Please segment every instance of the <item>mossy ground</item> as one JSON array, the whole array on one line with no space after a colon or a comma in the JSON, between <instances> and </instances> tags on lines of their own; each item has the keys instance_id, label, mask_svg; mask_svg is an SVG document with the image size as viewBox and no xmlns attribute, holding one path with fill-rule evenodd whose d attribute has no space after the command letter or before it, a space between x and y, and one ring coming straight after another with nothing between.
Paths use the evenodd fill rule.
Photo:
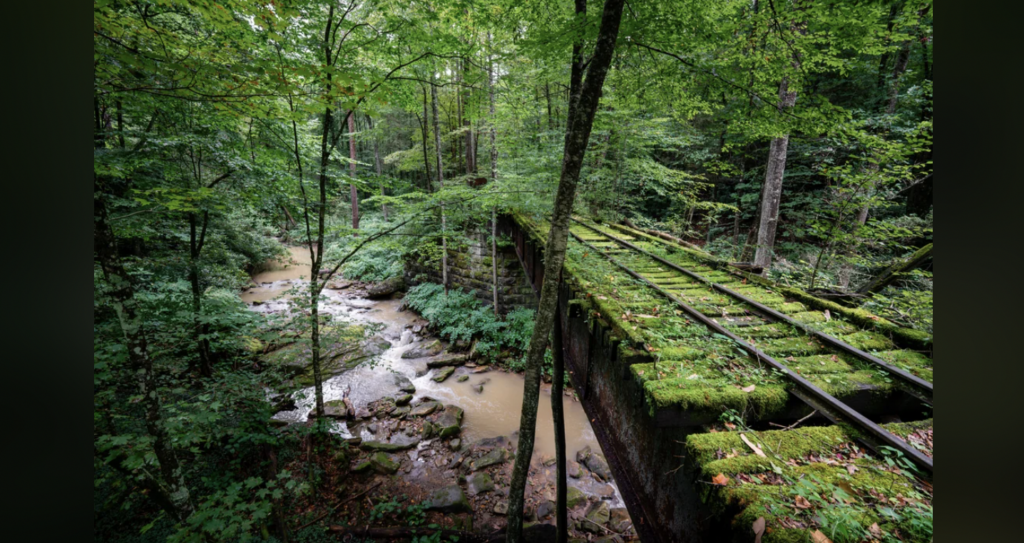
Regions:
<instances>
[{"instance_id":1,"label":"mossy ground","mask_svg":"<svg viewBox=\"0 0 1024 543\"><path fill-rule=\"evenodd\" d=\"M746 437L766 454L758 456L740 437L740 430L690 435L686 441L687 458L694 466L703 499L714 512L738 511L732 519L732 528L737 534L746 533L757 519L763 517L768 528L762 542L809 541L814 530L832 533L833 541L863 541L873 523L877 525L878 540L896 540L896 534L904 541L930 541L932 487L919 482L905 472L866 452L855 444L856 431L841 426L825 426L761 432L745 432ZM912 432L930 428L930 421L884 425L894 434L904 436Z\"/></svg>"}]
</instances>

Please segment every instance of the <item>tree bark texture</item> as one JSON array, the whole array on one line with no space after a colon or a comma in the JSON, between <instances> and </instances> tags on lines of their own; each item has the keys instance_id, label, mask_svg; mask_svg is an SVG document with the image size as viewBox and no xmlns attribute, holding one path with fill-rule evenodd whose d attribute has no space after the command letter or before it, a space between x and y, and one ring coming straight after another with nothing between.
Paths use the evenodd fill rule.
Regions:
<instances>
[{"instance_id":1,"label":"tree bark texture","mask_svg":"<svg viewBox=\"0 0 1024 543\"><path fill-rule=\"evenodd\" d=\"M762 190L762 201L756 249L753 264L758 267L762 267L766 274L771 263L774 244L777 229L778 217L789 136L787 135L772 139L769 151L769 157L764 186ZM779 104L778 108L780 112L794 105L796 98L796 93L787 92L788 86L788 80L783 78L779 88Z\"/></svg>"},{"instance_id":2,"label":"tree bark texture","mask_svg":"<svg viewBox=\"0 0 1024 543\"><path fill-rule=\"evenodd\" d=\"M348 115L348 128L349 136L350 158L352 162L350 164L350 174L354 179L357 175L356 170L357 170L355 161L357 157L354 135L355 130L354 121L354 111L350 111ZM352 217L352 221L353 229L357 230L359 226L359 214L357 188L354 184L350 184L350 198Z\"/></svg>"},{"instance_id":3,"label":"tree bark texture","mask_svg":"<svg viewBox=\"0 0 1024 543\"><path fill-rule=\"evenodd\" d=\"M438 100L436 86L433 82L437 72L432 72L431 79L431 96L433 120L433 128L436 150L436 163L437 177L439 184L439 190L443 190L444 186L444 182L441 141L439 119ZM446 295L449 287L448 279L447 248L446 231L446 219L443 199L441 205L442 239L442 281Z\"/></svg>"},{"instance_id":4,"label":"tree bark texture","mask_svg":"<svg viewBox=\"0 0 1024 543\"><path fill-rule=\"evenodd\" d=\"M568 226L582 163L590 135L603 84L612 60L625 0L606 0L595 50L580 92L578 107L567 138L560 179L554 204L544 256L544 279L527 357L519 439L510 488L507 542L514 543L522 541L524 495L528 471L534 445L536 417L539 399L540 372L548 339L553 327L558 294L558 286L567 246Z\"/></svg>"},{"instance_id":5,"label":"tree bark texture","mask_svg":"<svg viewBox=\"0 0 1024 543\"><path fill-rule=\"evenodd\" d=\"M490 159L492 188L497 179L497 163L496 130L496 113L494 87L493 59L488 57L488 87L490 126L489 132L490 138ZM496 244L497 233L496 218L496 207L492 207L491 228L492 242L491 246L492 270L492 285L493 307L495 315L499 315L498 295L497 253ZM488 32L488 46L491 42L491 34Z\"/></svg>"},{"instance_id":6,"label":"tree bark texture","mask_svg":"<svg viewBox=\"0 0 1024 543\"><path fill-rule=\"evenodd\" d=\"M566 446L563 395L564 373L564 358L562 328L562 318L556 303L555 319L552 337L553 362L551 395L553 423L555 436L556 462L556 508L555 512L557 532L556 543L567 543L568 533L566 461Z\"/></svg>"}]
</instances>

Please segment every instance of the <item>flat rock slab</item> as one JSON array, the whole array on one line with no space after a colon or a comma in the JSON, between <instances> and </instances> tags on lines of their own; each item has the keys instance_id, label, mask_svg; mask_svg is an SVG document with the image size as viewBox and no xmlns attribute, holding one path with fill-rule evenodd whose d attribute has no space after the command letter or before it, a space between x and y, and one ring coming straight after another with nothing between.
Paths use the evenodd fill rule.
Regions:
<instances>
[{"instance_id":1,"label":"flat rock slab","mask_svg":"<svg viewBox=\"0 0 1024 543\"><path fill-rule=\"evenodd\" d=\"M506 461L508 456L507 451L503 448L496 448L485 455L470 462L471 470L476 471L494 465L502 463Z\"/></svg>"},{"instance_id":2,"label":"flat rock slab","mask_svg":"<svg viewBox=\"0 0 1024 543\"><path fill-rule=\"evenodd\" d=\"M495 486L493 480L487 473L481 472L477 472L467 478L467 483L470 495L475 496L490 491L494 490Z\"/></svg>"},{"instance_id":3,"label":"flat rock slab","mask_svg":"<svg viewBox=\"0 0 1024 543\"><path fill-rule=\"evenodd\" d=\"M433 377L431 379L436 382L440 383L444 381L454 373L455 368L449 366L439 370L437 374Z\"/></svg>"},{"instance_id":4,"label":"flat rock slab","mask_svg":"<svg viewBox=\"0 0 1024 543\"><path fill-rule=\"evenodd\" d=\"M431 357L439 354L444 348L440 341L436 339L425 345L421 345L409 350L402 354L402 359L414 359L418 358Z\"/></svg>"},{"instance_id":5,"label":"flat rock slab","mask_svg":"<svg viewBox=\"0 0 1024 543\"><path fill-rule=\"evenodd\" d=\"M394 442L368 441L363 441L359 446L364 450L384 451L388 452L406 450L415 447L421 440L417 437L405 437L407 438Z\"/></svg>"},{"instance_id":6,"label":"flat rock slab","mask_svg":"<svg viewBox=\"0 0 1024 543\"><path fill-rule=\"evenodd\" d=\"M378 452L370 457L369 461L376 472L384 475L393 474L397 472L399 468L399 463L392 460L388 455L383 452Z\"/></svg>"},{"instance_id":7,"label":"flat rock slab","mask_svg":"<svg viewBox=\"0 0 1024 543\"><path fill-rule=\"evenodd\" d=\"M442 405L438 402L434 401L429 401L421 404L415 407L410 411L409 416L426 416L432 414Z\"/></svg>"},{"instance_id":8,"label":"flat rock slab","mask_svg":"<svg viewBox=\"0 0 1024 543\"><path fill-rule=\"evenodd\" d=\"M444 353L430 358L427 362L427 368L434 368L450 366L461 366L471 359L465 354Z\"/></svg>"},{"instance_id":9,"label":"flat rock slab","mask_svg":"<svg viewBox=\"0 0 1024 543\"><path fill-rule=\"evenodd\" d=\"M430 504L426 506L426 510L434 510L449 513L466 513L473 512L465 492L457 485L449 485L433 492L427 500Z\"/></svg>"}]
</instances>

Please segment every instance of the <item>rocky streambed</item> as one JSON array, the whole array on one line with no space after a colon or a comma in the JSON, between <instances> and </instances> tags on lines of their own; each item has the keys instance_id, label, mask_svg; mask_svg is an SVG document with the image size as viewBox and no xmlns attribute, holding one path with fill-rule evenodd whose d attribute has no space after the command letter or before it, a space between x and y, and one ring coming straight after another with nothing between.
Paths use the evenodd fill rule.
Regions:
<instances>
[{"instance_id":1,"label":"rocky streambed","mask_svg":"<svg viewBox=\"0 0 1024 543\"><path fill-rule=\"evenodd\" d=\"M325 289L320 311L332 316L328 329L337 340L326 347L325 411L339 442L347 443L332 456L332 472L345 483L346 493L366 492L368 497L405 495L411 503L430 502L428 510L448 526L489 534L505 526L509 485L518 432L523 386L522 377L485 363L465 346L452 346L432 336L427 322L402 307L400 292L388 299L372 300L365 297L372 284L338 280ZM571 536L581 540L630 540L635 532L582 406L570 395L561 398L566 418ZM526 495L528 524L554 524L555 474L550 387L543 386L537 431ZM274 398L282 410L274 418L278 425L302 424L310 419L314 401L308 370L308 348L296 342L264 353L264 363L295 367L294 385L301 388L289 398ZM289 289L305 285L302 249L291 253L296 262L254 277L255 286L242 295L254 311L271 314L289 310Z\"/></svg>"}]
</instances>

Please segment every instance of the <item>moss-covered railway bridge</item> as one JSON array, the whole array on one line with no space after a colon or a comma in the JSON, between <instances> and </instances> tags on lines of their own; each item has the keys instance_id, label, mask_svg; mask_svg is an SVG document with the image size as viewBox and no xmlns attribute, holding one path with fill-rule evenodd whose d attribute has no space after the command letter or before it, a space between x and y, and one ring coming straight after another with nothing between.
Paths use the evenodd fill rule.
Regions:
<instances>
[{"instance_id":1,"label":"moss-covered railway bridge","mask_svg":"<svg viewBox=\"0 0 1024 543\"><path fill-rule=\"evenodd\" d=\"M932 341L925 333L900 327L877 316L814 297L738 269L710 255L629 227L572 219L568 251L559 284L559 317L567 369L617 481L638 534L644 542L754 540L763 516L762 541L805 541L819 525L803 511L792 482L806 479L851 491L869 505L890 496L918 496L921 503L930 503ZM511 237L530 284L539 292L548 224L517 214L499 218L498 230ZM878 518L882 530L914 540L915 527L904 517ZM867 507L863 522L874 520L878 508ZM732 414L734 423L723 423L723 413Z\"/></svg>"}]
</instances>

